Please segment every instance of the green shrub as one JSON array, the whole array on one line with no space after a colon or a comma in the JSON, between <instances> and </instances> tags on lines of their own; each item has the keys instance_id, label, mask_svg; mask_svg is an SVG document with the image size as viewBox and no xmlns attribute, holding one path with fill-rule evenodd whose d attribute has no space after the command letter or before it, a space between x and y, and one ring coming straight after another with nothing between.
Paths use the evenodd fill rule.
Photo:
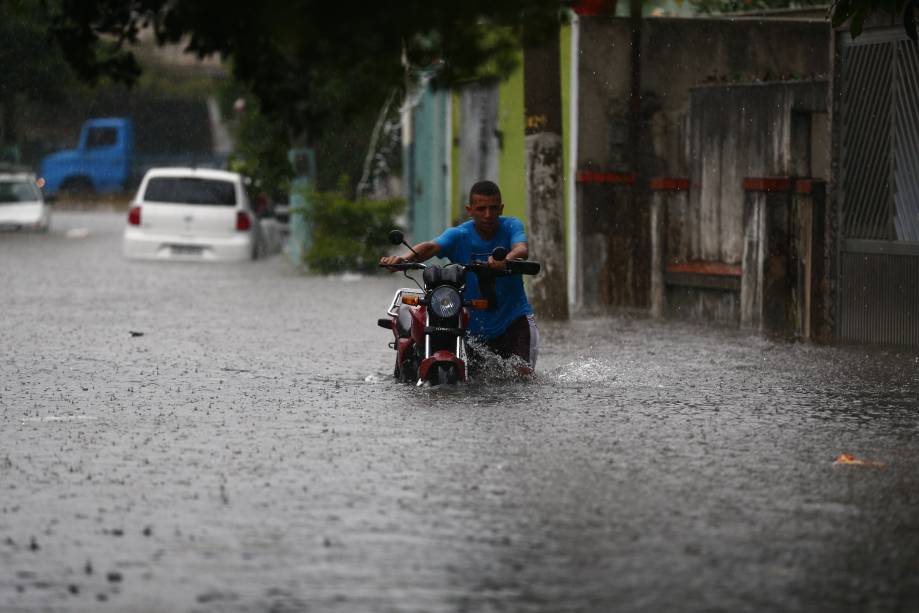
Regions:
<instances>
[{"instance_id":1,"label":"green shrub","mask_svg":"<svg viewBox=\"0 0 919 613\"><path fill-rule=\"evenodd\" d=\"M304 256L305 264L314 272L327 273L347 271L377 272L379 259L391 249L387 234L395 227L395 218L404 210L405 202L401 199L371 200L350 198L349 178L343 175L336 190L325 192L312 191L306 199L310 204L304 212L304 216L312 231L312 244Z\"/></svg>"}]
</instances>

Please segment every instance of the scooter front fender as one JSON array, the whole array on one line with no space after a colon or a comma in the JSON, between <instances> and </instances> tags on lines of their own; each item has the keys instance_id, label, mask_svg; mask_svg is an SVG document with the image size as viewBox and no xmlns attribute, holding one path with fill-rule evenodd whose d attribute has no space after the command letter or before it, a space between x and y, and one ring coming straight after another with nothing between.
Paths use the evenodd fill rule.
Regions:
<instances>
[{"instance_id":1,"label":"scooter front fender","mask_svg":"<svg viewBox=\"0 0 919 613\"><path fill-rule=\"evenodd\" d=\"M458 357L452 352L444 350L436 352L431 356L422 361L419 368L419 379L426 382L431 373L431 369L435 364L444 363L454 364L459 381L466 381L466 370L464 361Z\"/></svg>"}]
</instances>

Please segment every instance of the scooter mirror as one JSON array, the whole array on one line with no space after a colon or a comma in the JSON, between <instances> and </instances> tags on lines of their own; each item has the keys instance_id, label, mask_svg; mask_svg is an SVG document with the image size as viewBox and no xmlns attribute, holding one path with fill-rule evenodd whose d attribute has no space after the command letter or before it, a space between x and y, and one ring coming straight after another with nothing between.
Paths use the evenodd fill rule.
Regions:
<instances>
[{"instance_id":1,"label":"scooter mirror","mask_svg":"<svg viewBox=\"0 0 919 613\"><path fill-rule=\"evenodd\" d=\"M403 243L404 237L402 232L397 229L393 229L389 234L389 240L391 244L395 245L399 245Z\"/></svg>"},{"instance_id":2,"label":"scooter mirror","mask_svg":"<svg viewBox=\"0 0 919 613\"><path fill-rule=\"evenodd\" d=\"M506 248L500 246L495 248L492 252L492 256L495 261L503 261L507 257L508 251Z\"/></svg>"}]
</instances>

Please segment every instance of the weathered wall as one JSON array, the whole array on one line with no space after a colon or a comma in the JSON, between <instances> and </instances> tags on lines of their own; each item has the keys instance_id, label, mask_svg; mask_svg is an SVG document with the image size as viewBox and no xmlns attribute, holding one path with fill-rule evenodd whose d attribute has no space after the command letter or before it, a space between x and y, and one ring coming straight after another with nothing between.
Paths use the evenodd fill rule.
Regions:
<instances>
[{"instance_id":1,"label":"weathered wall","mask_svg":"<svg viewBox=\"0 0 919 613\"><path fill-rule=\"evenodd\" d=\"M748 177L791 176L806 177L811 175L811 131L812 113L826 119L828 85L826 81L725 85L694 87L690 93L690 106L687 118L687 132L691 188L687 223L690 240L689 259L718 261L735 264L740 262L743 252L743 179Z\"/></svg>"},{"instance_id":2,"label":"weathered wall","mask_svg":"<svg viewBox=\"0 0 919 613\"><path fill-rule=\"evenodd\" d=\"M642 134L645 155L643 175L685 175L688 171L682 136L683 118L688 108L689 90L698 84L801 78L820 78L829 75L830 30L826 20L800 20L749 18L650 18L643 24L642 77L642 112L645 123ZM629 75L629 31L627 18L582 17L580 25L578 168L594 166L622 171L626 152Z\"/></svg>"},{"instance_id":3,"label":"weathered wall","mask_svg":"<svg viewBox=\"0 0 919 613\"><path fill-rule=\"evenodd\" d=\"M595 167L622 170L620 163L624 161L628 129L626 121L629 95L629 64L630 50L628 21L624 19L582 17L580 21L580 52L578 60L579 89L578 94L578 139L577 168Z\"/></svg>"},{"instance_id":4,"label":"weathered wall","mask_svg":"<svg viewBox=\"0 0 919 613\"><path fill-rule=\"evenodd\" d=\"M454 145L458 150L457 168L456 172L458 185L456 191L457 203L461 205L467 201L469 188L475 183L482 180L498 181L499 157L501 144L498 126L498 107L499 95L497 82L483 82L463 86L458 93L458 109L459 119L454 136ZM453 208L459 211L459 219L465 219L465 214L461 206Z\"/></svg>"},{"instance_id":5,"label":"weathered wall","mask_svg":"<svg viewBox=\"0 0 919 613\"><path fill-rule=\"evenodd\" d=\"M830 29L826 21L747 18L682 19L676 18L648 18L643 25L640 152L639 164L634 169L628 156L629 112L630 36L628 18L581 18L580 31L577 165L580 170L635 171L636 182L629 196L618 193L614 203L606 190L587 186L579 191L580 242L582 251L603 243L608 247L604 261L587 270L586 263L577 273L584 278L577 306L590 311L603 306L646 307L650 281L650 241L647 236L648 180L655 176L692 177L693 205L688 212L693 258L739 263L742 246L742 173L807 175L803 167L812 168L812 148L826 128L813 129L811 114L792 115L791 107L806 110L797 86L767 101L743 101L723 92L716 108L700 108L699 127L693 144L689 111L691 92L702 85L777 80L823 79L830 69ZM811 103L811 111L826 110L825 101ZM599 278L593 293L586 277L593 275ZM692 152L706 151L704 164ZM748 133L750 138L736 140L739 132ZM616 237L617 245L606 245L610 236ZM800 125L807 121L806 139Z\"/></svg>"}]
</instances>

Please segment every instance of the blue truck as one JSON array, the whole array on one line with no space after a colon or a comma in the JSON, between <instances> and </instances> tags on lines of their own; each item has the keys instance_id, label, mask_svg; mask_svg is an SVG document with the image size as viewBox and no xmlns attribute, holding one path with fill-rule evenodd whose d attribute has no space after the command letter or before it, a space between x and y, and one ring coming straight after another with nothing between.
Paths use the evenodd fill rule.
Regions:
<instances>
[{"instance_id":1,"label":"blue truck","mask_svg":"<svg viewBox=\"0 0 919 613\"><path fill-rule=\"evenodd\" d=\"M194 154L139 155L135 148L135 131L133 121L126 117L91 118L83 123L77 148L59 151L46 156L40 163L40 175L44 180L44 191L46 196L53 197L61 192L84 193L106 193L126 191L136 186L148 168L155 166L174 165L178 166L223 167L226 161L219 156Z\"/></svg>"}]
</instances>

